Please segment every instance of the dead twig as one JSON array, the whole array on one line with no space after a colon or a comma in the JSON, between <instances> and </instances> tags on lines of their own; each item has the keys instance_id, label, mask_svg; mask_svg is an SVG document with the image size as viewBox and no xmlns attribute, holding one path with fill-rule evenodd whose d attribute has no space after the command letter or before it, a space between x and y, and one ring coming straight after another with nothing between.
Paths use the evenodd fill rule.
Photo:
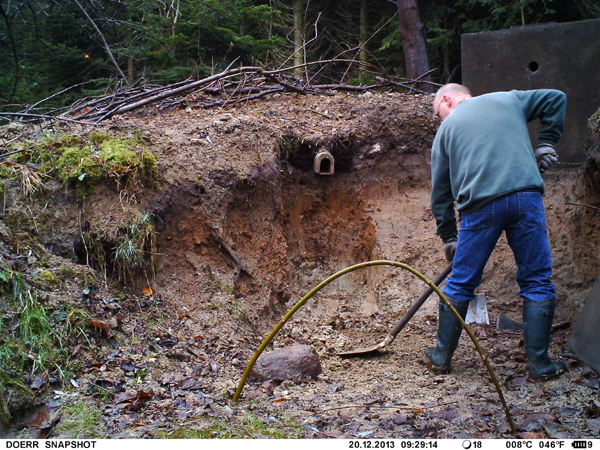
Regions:
<instances>
[{"instance_id":1,"label":"dead twig","mask_svg":"<svg viewBox=\"0 0 600 450\"><path fill-rule=\"evenodd\" d=\"M570 202L565 202L565 204L579 206L585 207L597 210L600 210L600 208L598 207L593 206L585 204Z\"/></svg>"},{"instance_id":2,"label":"dead twig","mask_svg":"<svg viewBox=\"0 0 600 450\"><path fill-rule=\"evenodd\" d=\"M80 124L85 125L89 125L89 123L81 120L73 119L60 116L54 116L42 114L18 113L0 112L0 117L9 117L13 116L18 118L19 117L34 118L39 119L50 120L54 120L67 122Z\"/></svg>"},{"instance_id":3,"label":"dead twig","mask_svg":"<svg viewBox=\"0 0 600 450\"><path fill-rule=\"evenodd\" d=\"M210 103L202 106L206 109L219 106L225 106L231 104L239 103L248 101L260 98L270 94L280 92L284 92L285 88L281 87L279 88L273 89L251 96L235 99L226 100Z\"/></svg>"},{"instance_id":4,"label":"dead twig","mask_svg":"<svg viewBox=\"0 0 600 450\"><path fill-rule=\"evenodd\" d=\"M334 118L327 114L310 108L307 109L307 110L316 114L326 117L327 119L331 119L333 120Z\"/></svg>"},{"instance_id":5,"label":"dead twig","mask_svg":"<svg viewBox=\"0 0 600 450\"><path fill-rule=\"evenodd\" d=\"M410 91L416 92L421 94L430 95L430 93L424 91L411 86L412 84L416 83L416 80L410 80L403 82L396 82L391 80L387 80L380 77L376 77L376 80L382 83L386 82L390 85L401 87L406 89ZM428 83L425 81L419 81L419 83Z\"/></svg>"},{"instance_id":6,"label":"dead twig","mask_svg":"<svg viewBox=\"0 0 600 450\"><path fill-rule=\"evenodd\" d=\"M146 88L139 92L133 93L129 91L124 92L125 95L123 99L116 101L114 94L100 98L85 104L80 104L68 113L73 114L84 109L89 110L79 117L81 119L92 117L101 113L102 111L94 107L107 102L107 106L101 107L105 110L110 107L115 108L125 104L148 96L149 95L155 95L168 89L175 89L190 83L191 79L188 79L168 86L161 86L150 89Z\"/></svg>"},{"instance_id":7,"label":"dead twig","mask_svg":"<svg viewBox=\"0 0 600 450\"><path fill-rule=\"evenodd\" d=\"M189 83L179 87L165 90L155 95L151 95L131 104L128 104L118 108L107 111L96 120L99 122L105 120L115 115L122 114L152 103L174 96L185 93L218 80L236 76L248 72L256 72L261 68L255 67L240 67L242 68L232 69L204 79ZM96 114L97 116L101 114Z\"/></svg>"},{"instance_id":8,"label":"dead twig","mask_svg":"<svg viewBox=\"0 0 600 450\"><path fill-rule=\"evenodd\" d=\"M41 103L69 90L76 86L61 91L33 105L22 112L0 113L0 118L14 117L18 120L30 119L55 120L86 125L96 125L115 116L127 113L137 109L151 105L164 109L191 102L198 104L203 101L197 98L190 99L191 94L198 91L215 96L222 95L226 97L222 100L203 104L202 108L220 107L252 100L276 93L287 92L302 94L335 95L335 91L364 92L396 86L412 92L427 93L414 88L413 84L420 80L404 80L400 82L384 78L377 78L378 83L368 86L355 86L341 83L335 84L311 85L285 73L294 73L298 68L311 66L343 63L367 65L353 59L333 59L312 62L274 70L266 70L260 67L248 66L232 68L233 63L220 73L198 80L189 79L166 86L139 86L141 80L133 86L120 86L125 80L120 80L114 90L101 98L95 98L85 102L80 101L73 105L70 110L57 115L41 114L34 114L30 111Z\"/></svg>"},{"instance_id":9,"label":"dead twig","mask_svg":"<svg viewBox=\"0 0 600 450\"><path fill-rule=\"evenodd\" d=\"M237 256L233 251L223 240L217 232L213 230L213 236L219 244L234 261L237 265L240 272L243 272L250 276L252 276Z\"/></svg>"},{"instance_id":10,"label":"dead twig","mask_svg":"<svg viewBox=\"0 0 600 450\"><path fill-rule=\"evenodd\" d=\"M64 89L49 96L35 103L29 107L25 110L25 113L29 113L31 111L39 105L49 100L73 89L82 85L91 83L91 81L84 81L86 82L79 83Z\"/></svg>"},{"instance_id":11,"label":"dead twig","mask_svg":"<svg viewBox=\"0 0 600 450\"><path fill-rule=\"evenodd\" d=\"M296 86L291 85L280 80L273 75L261 71L259 73L263 74L266 78L290 90L291 91L306 95L307 93L304 89L295 87Z\"/></svg>"},{"instance_id":12,"label":"dead twig","mask_svg":"<svg viewBox=\"0 0 600 450\"><path fill-rule=\"evenodd\" d=\"M20 153L28 150L32 148L33 147L28 147L26 148L25 148L11 152L5 153L0 155L0 162L2 162L6 157L11 155Z\"/></svg>"},{"instance_id":13,"label":"dead twig","mask_svg":"<svg viewBox=\"0 0 600 450\"><path fill-rule=\"evenodd\" d=\"M270 71L265 70L261 67L249 66L244 66L232 69L228 68L222 72L200 80L175 84L165 87L161 87L145 92L140 93L130 98L124 98L117 101L116 92L102 100L109 104L101 109L96 109L79 116L79 120L93 120L97 123L118 115L128 112L147 105L159 102L168 98L188 93L195 90L208 87L214 83L242 75L250 76L257 75L278 83L288 90L295 92L306 93L306 88L302 89L280 80L275 76L288 71L292 71L299 67L328 63L333 61L317 61L297 66ZM78 110L86 109L86 105L79 105ZM339 60L335 62L343 62L347 60ZM95 104L102 103L96 100Z\"/></svg>"}]
</instances>

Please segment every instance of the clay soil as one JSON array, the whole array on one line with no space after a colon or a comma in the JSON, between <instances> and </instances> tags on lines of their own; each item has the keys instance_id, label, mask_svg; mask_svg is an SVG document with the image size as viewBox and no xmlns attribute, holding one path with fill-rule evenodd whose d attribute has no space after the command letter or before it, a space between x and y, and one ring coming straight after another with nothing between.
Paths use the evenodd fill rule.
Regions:
<instances>
[{"instance_id":1,"label":"clay soil","mask_svg":"<svg viewBox=\"0 0 600 450\"><path fill-rule=\"evenodd\" d=\"M129 191L109 180L81 205L70 191L48 179L49 196L41 203L20 203L17 186L5 209L28 209L32 218L46 211L46 227L31 230L54 266L90 271L100 281L104 275L87 266L77 249L83 223L99 229L114 229L124 218L151 212L155 216L158 263L154 276L120 285L125 295L115 296L108 282L98 281L91 293L73 280L59 292L48 293L48 301L67 301L89 310L92 316L111 325L110 335L90 328L87 341L71 343L80 369L71 379L49 385L34 402L23 404L3 430L4 437L40 437L39 410L44 409L55 422L44 429L50 437L71 437L65 424L74 419L60 414L62 407L81 400L101 414L100 436L79 431L77 437L157 438L195 436L219 438L233 436L245 438L283 436L299 438L600 438L600 415L597 374L571 354L565 344L600 267L599 212L569 203L598 204L588 187L583 167L566 165L544 175L549 235L553 252L558 304L551 353L566 362L570 371L558 379L541 383L528 379L521 332L496 328L500 313L520 322L521 307L512 256L503 237L489 262L479 291L487 300L489 323L471 325L492 365L518 432L511 433L507 416L486 368L470 339L463 333L451 375L434 375L420 362L424 350L435 342L438 298L432 296L387 349L370 357L342 359L337 352L379 343L427 285L405 269L383 264L358 270L332 281L304 304L280 330L265 351L297 343L312 345L321 357L322 375L301 383L247 381L238 402L231 401L247 364L262 341L296 303L323 280L348 266L366 261L387 260L405 263L432 280L446 265L429 206L429 150L436 128L428 96L393 93L371 93L357 96L341 94L322 96L279 95L221 109L183 108L167 112L152 107L117 119L105 128L113 134L140 131L159 162L160 188ZM325 149L335 158L333 175L315 173L314 155ZM10 233L4 224L5 252ZM262 423L260 432L248 423Z\"/></svg>"}]
</instances>

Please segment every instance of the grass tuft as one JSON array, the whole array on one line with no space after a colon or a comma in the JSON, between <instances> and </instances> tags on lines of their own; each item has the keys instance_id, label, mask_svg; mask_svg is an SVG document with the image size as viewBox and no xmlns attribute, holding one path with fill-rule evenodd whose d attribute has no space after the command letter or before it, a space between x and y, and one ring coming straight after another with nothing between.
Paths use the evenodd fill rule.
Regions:
<instances>
[{"instance_id":1,"label":"grass tuft","mask_svg":"<svg viewBox=\"0 0 600 450\"><path fill-rule=\"evenodd\" d=\"M61 408L62 414L61 420L54 430L54 435L63 439L103 439L106 435L106 430L101 411L96 407L86 404L84 400L79 400L69 405L65 405Z\"/></svg>"}]
</instances>

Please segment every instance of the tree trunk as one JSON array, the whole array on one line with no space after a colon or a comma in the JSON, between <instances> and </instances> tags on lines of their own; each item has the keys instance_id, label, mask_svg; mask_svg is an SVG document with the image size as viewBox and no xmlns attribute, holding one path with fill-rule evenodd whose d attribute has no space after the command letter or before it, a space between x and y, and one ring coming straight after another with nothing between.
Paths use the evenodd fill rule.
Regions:
<instances>
[{"instance_id":1,"label":"tree trunk","mask_svg":"<svg viewBox=\"0 0 600 450\"><path fill-rule=\"evenodd\" d=\"M133 83L135 78L135 71L134 60L132 56L127 57L127 64L128 68L127 73L127 77L130 83Z\"/></svg>"},{"instance_id":2,"label":"tree trunk","mask_svg":"<svg viewBox=\"0 0 600 450\"><path fill-rule=\"evenodd\" d=\"M360 9L359 43L360 46L359 59L360 62L366 63L368 58L367 54L366 45L367 39L369 38L368 33L369 26L368 9L368 0L361 0Z\"/></svg>"},{"instance_id":3,"label":"tree trunk","mask_svg":"<svg viewBox=\"0 0 600 450\"><path fill-rule=\"evenodd\" d=\"M306 0L294 0L293 6L294 24L294 64L296 67L305 63L304 31L304 5L306 4ZM295 70L295 76L299 78L304 78L304 73L305 71L302 67Z\"/></svg>"},{"instance_id":4,"label":"tree trunk","mask_svg":"<svg viewBox=\"0 0 600 450\"><path fill-rule=\"evenodd\" d=\"M429 75L425 75L429 70L429 64L426 50L426 46L422 23L420 22L417 0L397 0L400 24L400 32L402 40L407 76L411 80L417 80L430 81ZM425 83L420 86L420 89L427 92L433 92L433 87L429 84Z\"/></svg>"}]
</instances>

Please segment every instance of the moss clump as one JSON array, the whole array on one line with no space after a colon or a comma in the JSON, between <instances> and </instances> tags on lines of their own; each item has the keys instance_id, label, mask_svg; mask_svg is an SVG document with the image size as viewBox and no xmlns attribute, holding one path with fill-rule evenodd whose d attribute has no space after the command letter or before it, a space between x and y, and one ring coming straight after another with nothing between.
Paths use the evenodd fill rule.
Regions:
<instances>
[{"instance_id":1,"label":"moss clump","mask_svg":"<svg viewBox=\"0 0 600 450\"><path fill-rule=\"evenodd\" d=\"M79 278L80 273L73 268L71 267L60 267L57 272L57 276L62 280L66 280L75 278Z\"/></svg>"},{"instance_id":2,"label":"moss clump","mask_svg":"<svg viewBox=\"0 0 600 450\"><path fill-rule=\"evenodd\" d=\"M15 409L19 409L23 406L29 405L34 402L36 396L34 392L26 386L19 376L6 370L1 364L0 366L0 420L8 420L11 416L11 410ZM12 356L13 352L8 348L8 344L3 343L0 339L0 359L8 356Z\"/></svg>"},{"instance_id":3,"label":"moss clump","mask_svg":"<svg viewBox=\"0 0 600 450\"><path fill-rule=\"evenodd\" d=\"M120 180L125 177L133 177L137 182L137 178L142 175L149 180L149 184L153 187L157 186L158 178L157 159L152 153L145 148L141 147L136 139L129 139L125 140L115 139L107 139L102 142L100 154L103 162L104 169L107 175L115 179Z\"/></svg>"},{"instance_id":4,"label":"moss clump","mask_svg":"<svg viewBox=\"0 0 600 450\"><path fill-rule=\"evenodd\" d=\"M42 289L47 290L51 290L57 287L60 283L60 279L54 274L48 270L41 270L34 278L34 283Z\"/></svg>"},{"instance_id":5,"label":"moss clump","mask_svg":"<svg viewBox=\"0 0 600 450\"><path fill-rule=\"evenodd\" d=\"M12 210L4 217L4 221L9 228L11 232L15 235L19 233L28 233L32 232L35 228L31 222L30 218L24 211L16 210Z\"/></svg>"},{"instance_id":6,"label":"moss clump","mask_svg":"<svg viewBox=\"0 0 600 450\"><path fill-rule=\"evenodd\" d=\"M97 144L102 144L102 143L110 138L111 137L106 134L102 133L96 130L92 130L89 136L91 140Z\"/></svg>"},{"instance_id":7,"label":"moss clump","mask_svg":"<svg viewBox=\"0 0 600 450\"><path fill-rule=\"evenodd\" d=\"M146 174L148 187L155 189L159 189L159 179L158 164L156 156L151 152L147 150L142 150L142 160L144 173Z\"/></svg>"},{"instance_id":8,"label":"moss clump","mask_svg":"<svg viewBox=\"0 0 600 450\"><path fill-rule=\"evenodd\" d=\"M80 182L84 182L89 185L95 184L101 179L103 172L100 160L97 153L90 147L85 146L81 148L74 147L64 148L61 155L56 162L56 173L59 179L64 183L68 185Z\"/></svg>"},{"instance_id":9,"label":"moss clump","mask_svg":"<svg viewBox=\"0 0 600 450\"><path fill-rule=\"evenodd\" d=\"M17 178L14 173L14 172L11 167L5 164L1 164L3 165L0 165L0 179L2 180L11 179L15 179Z\"/></svg>"},{"instance_id":10,"label":"moss clump","mask_svg":"<svg viewBox=\"0 0 600 450\"><path fill-rule=\"evenodd\" d=\"M58 135L45 137L33 145L31 150L17 154L15 158L22 163L31 161L39 165L39 172L46 175L54 176L68 186L75 186L80 197L84 197L89 194L102 179L107 178L115 180L119 188L134 187L140 183L144 183L153 188L158 187L158 171L156 158L145 145L142 137L138 134L114 137L93 130L88 136Z\"/></svg>"},{"instance_id":11,"label":"moss clump","mask_svg":"<svg viewBox=\"0 0 600 450\"><path fill-rule=\"evenodd\" d=\"M99 409L91 406L80 400L62 407L62 418L55 430L54 435L64 439L93 439L104 438L106 434L106 428L104 424L102 413Z\"/></svg>"}]
</instances>

